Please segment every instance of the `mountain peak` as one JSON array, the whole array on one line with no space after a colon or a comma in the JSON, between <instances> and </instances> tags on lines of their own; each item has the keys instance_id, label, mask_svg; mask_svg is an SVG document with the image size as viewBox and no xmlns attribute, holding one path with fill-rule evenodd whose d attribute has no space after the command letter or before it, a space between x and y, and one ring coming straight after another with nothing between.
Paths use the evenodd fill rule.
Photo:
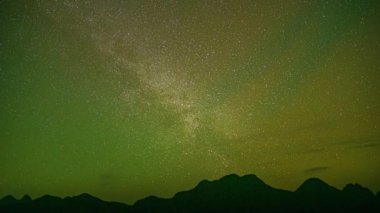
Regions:
<instances>
[{"instance_id":1,"label":"mountain peak","mask_svg":"<svg viewBox=\"0 0 380 213\"><path fill-rule=\"evenodd\" d=\"M18 200L11 195L7 195L0 200L2 201L16 201Z\"/></svg>"},{"instance_id":2,"label":"mountain peak","mask_svg":"<svg viewBox=\"0 0 380 213\"><path fill-rule=\"evenodd\" d=\"M82 193L82 194L72 197L71 198L73 199L85 201L90 202L102 202L102 200L87 193Z\"/></svg>"},{"instance_id":3,"label":"mountain peak","mask_svg":"<svg viewBox=\"0 0 380 213\"><path fill-rule=\"evenodd\" d=\"M236 179L240 178L240 176L234 173L224 176L218 180L232 179Z\"/></svg>"},{"instance_id":4,"label":"mountain peak","mask_svg":"<svg viewBox=\"0 0 380 213\"><path fill-rule=\"evenodd\" d=\"M310 178L304 181L303 184L301 184L300 188L305 187L311 187L324 186L328 186L328 184L321 180L321 179L313 177L314 178Z\"/></svg>"},{"instance_id":5,"label":"mountain peak","mask_svg":"<svg viewBox=\"0 0 380 213\"><path fill-rule=\"evenodd\" d=\"M25 194L21 199L20 201L25 202L30 202L32 200L30 196L27 194Z\"/></svg>"},{"instance_id":6,"label":"mountain peak","mask_svg":"<svg viewBox=\"0 0 380 213\"><path fill-rule=\"evenodd\" d=\"M346 194L347 195L353 196L368 197L373 197L374 195L372 191L367 188L364 187L359 184L355 183L356 184L348 184L343 188L342 192Z\"/></svg>"},{"instance_id":7,"label":"mountain peak","mask_svg":"<svg viewBox=\"0 0 380 213\"><path fill-rule=\"evenodd\" d=\"M228 180L233 181L246 181L250 182L255 183L265 184L262 180L255 175L253 174L251 174L240 176L236 174L231 174L226 176L225 176L219 179L219 181L224 181Z\"/></svg>"},{"instance_id":8,"label":"mountain peak","mask_svg":"<svg viewBox=\"0 0 380 213\"><path fill-rule=\"evenodd\" d=\"M359 184L357 183L350 183L346 185L343 189L343 191L357 190L366 189Z\"/></svg>"},{"instance_id":9,"label":"mountain peak","mask_svg":"<svg viewBox=\"0 0 380 213\"><path fill-rule=\"evenodd\" d=\"M260 179L255 175L252 174L240 176L236 174L231 174L223 177L217 180L211 181L207 180L203 180L194 188L201 188L213 185L213 186L218 185L223 185L225 186L230 185L234 185L234 187L245 187L243 188L250 187L262 187L269 186L266 184Z\"/></svg>"},{"instance_id":10,"label":"mountain peak","mask_svg":"<svg viewBox=\"0 0 380 213\"><path fill-rule=\"evenodd\" d=\"M304 181L304 184L322 184L327 185L327 183L326 183L320 179L315 177L311 177L313 178L310 178Z\"/></svg>"},{"instance_id":11,"label":"mountain peak","mask_svg":"<svg viewBox=\"0 0 380 213\"><path fill-rule=\"evenodd\" d=\"M339 190L329 185L325 182L318 178L317 178L313 177L315 178L310 178L305 181L296 191L298 193L308 193L312 192L325 193L338 192Z\"/></svg>"},{"instance_id":12,"label":"mountain peak","mask_svg":"<svg viewBox=\"0 0 380 213\"><path fill-rule=\"evenodd\" d=\"M44 201L54 201L52 200L57 201L62 199L59 197L48 195L44 195L36 199L36 201L41 201L39 202Z\"/></svg>"}]
</instances>

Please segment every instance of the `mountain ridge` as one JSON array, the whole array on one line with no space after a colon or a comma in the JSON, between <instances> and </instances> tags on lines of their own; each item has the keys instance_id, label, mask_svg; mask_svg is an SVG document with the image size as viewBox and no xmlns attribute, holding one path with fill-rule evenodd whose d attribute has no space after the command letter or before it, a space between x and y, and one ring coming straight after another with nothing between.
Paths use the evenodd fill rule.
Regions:
<instances>
[{"instance_id":1,"label":"mountain ridge","mask_svg":"<svg viewBox=\"0 0 380 213\"><path fill-rule=\"evenodd\" d=\"M29 195L25 195L19 200L10 195L8 195L0 199L0 212L119 212L380 212L380 192L375 193L359 184L348 184L341 190L331 186L322 180L317 178L310 178L304 181L296 190L292 191L275 188L269 185L253 174L240 176L235 174L230 174L216 180L202 180L193 189L178 192L170 198L162 198L154 196L149 196L136 201L132 206L124 203L104 201L87 193L62 198L49 195L45 195L35 199L31 199Z\"/></svg>"}]
</instances>

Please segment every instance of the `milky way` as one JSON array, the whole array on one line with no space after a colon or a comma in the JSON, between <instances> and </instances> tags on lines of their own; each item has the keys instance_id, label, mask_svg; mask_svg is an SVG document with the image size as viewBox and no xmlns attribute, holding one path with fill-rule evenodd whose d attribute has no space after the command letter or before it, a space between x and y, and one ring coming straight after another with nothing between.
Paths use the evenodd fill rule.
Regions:
<instances>
[{"instance_id":1,"label":"milky way","mask_svg":"<svg viewBox=\"0 0 380 213\"><path fill-rule=\"evenodd\" d=\"M68 1L4 1L0 2L0 98L0 196L8 194L19 196L27 193L34 197L49 194L64 196L87 192L104 199L131 202L149 195L169 197L178 191L189 189L202 179L215 179L231 173L244 174L255 174L273 186L290 189L296 188L306 177L317 176L338 187L350 182L359 182L376 191L380 189L380 80L379 3L375 1L169 1Z\"/></svg>"}]
</instances>

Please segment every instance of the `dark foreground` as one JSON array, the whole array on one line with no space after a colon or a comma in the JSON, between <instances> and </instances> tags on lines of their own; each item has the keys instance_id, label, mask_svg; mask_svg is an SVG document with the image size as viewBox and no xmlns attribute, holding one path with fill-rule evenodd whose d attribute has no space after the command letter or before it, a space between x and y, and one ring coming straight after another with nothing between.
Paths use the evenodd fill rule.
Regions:
<instances>
[{"instance_id":1,"label":"dark foreground","mask_svg":"<svg viewBox=\"0 0 380 213\"><path fill-rule=\"evenodd\" d=\"M349 184L341 190L335 188L318 179L314 178L308 179L295 192L273 188L262 181L254 175L239 176L235 175L229 175L215 181L201 181L194 189L177 193L173 198L165 199L151 196L138 201L133 206L121 203L103 201L88 194L82 194L78 196L62 198L47 195L33 200L28 196L24 196L21 200L17 200L11 196L7 196L0 200L0 213L13 212L60 212L64 213L68 212L72 213L79 212L127 212L346 212L380 212L380 191L375 195L368 189L363 187L358 184Z\"/></svg>"}]
</instances>

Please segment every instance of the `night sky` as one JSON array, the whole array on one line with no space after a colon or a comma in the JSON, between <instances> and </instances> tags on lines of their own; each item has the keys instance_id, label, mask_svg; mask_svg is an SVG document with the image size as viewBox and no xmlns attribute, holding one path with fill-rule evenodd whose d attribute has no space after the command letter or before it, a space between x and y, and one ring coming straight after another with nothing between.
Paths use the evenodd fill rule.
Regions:
<instances>
[{"instance_id":1,"label":"night sky","mask_svg":"<svg viewBox=\"0 0 380 213\"><path fill-rule=\"evenodd\" d=\"M375 0L297 1L250 0L244 1L184 1L164 0L160 1L82 0L43 1L0 0L0 197L11 194L18 198L27 193L34 198L46 194L61 196L75 195L86 192L103 199L130 203L149 195L168 197L179 191L190 189L203 179L214 180L231 173L244 174L255 174L271 186L294 190L308 177L318 177L339 188L350 182L358 182L374 191L380 190L380 2Z\"/></svg>"}]
</instances>

